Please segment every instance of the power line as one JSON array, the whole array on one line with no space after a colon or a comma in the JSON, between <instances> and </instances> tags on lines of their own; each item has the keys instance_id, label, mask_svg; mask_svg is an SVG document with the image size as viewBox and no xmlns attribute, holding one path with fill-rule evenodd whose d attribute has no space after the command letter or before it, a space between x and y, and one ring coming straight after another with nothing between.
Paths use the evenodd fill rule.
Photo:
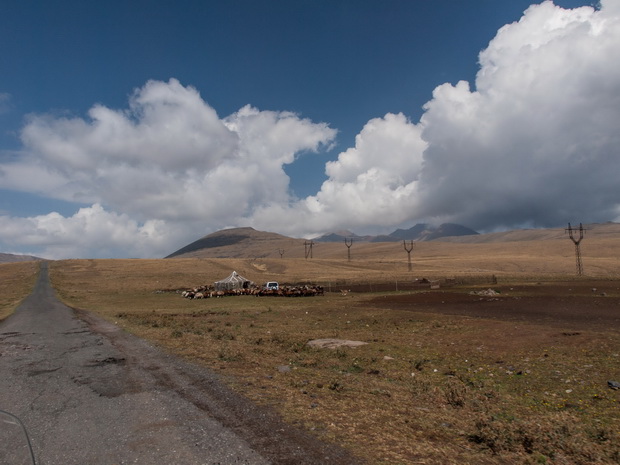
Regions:
<instances>
[{"instance_id":1,"label":"power line","mask_svg":"<svg viewBox=\"0 0 620 465\"><path fill-rule=\"evenodd\" d=\"M564 231L568 233L570 238L575 245L576 263L577 276L583 276L583 267L580 248L580 244L584 237L584 234L586 230L580 222L578 230L572 227L570 223L568 223L568 228ZM579 233L579 238L576 237L577 230Z\"/></svg>"},{"instance_id":2,"label":"power line","mask_svg":"<svg viewBox=\"0 0 620 465\"><path fill-rule=\"evenodd\" d=\"M308 257L313 258L313 251L312 253L314 243L311 239L311 241L306 241L304 242L305 250L305 258L308 259Z\"/></svg>"},{"instance_id":3,"label":"power line","mask_svg":"<svg viewBox=\"0 0 620 465\"><path fill-rule=\"evenodd\" d=\"M408 271L412 271L411 255L411 251L412 251L414 246L414 242L412 239L409 244L404 240L403 239L403 244L404 248L408 255Z\"/></svg>"},{"instance_id":4,"label":"power line","mask_svg":"<svg viewBox=\"0 0 620 465\"><path fill-rule=\"evenodd\" d=\"M350 238L349 242L345 236L344 240L345 246L346 244L348 251L347 249L348 260L350 263L351 259L351 254L350 250L353 242L353 238Z\"/></svg>"}]
</instances>

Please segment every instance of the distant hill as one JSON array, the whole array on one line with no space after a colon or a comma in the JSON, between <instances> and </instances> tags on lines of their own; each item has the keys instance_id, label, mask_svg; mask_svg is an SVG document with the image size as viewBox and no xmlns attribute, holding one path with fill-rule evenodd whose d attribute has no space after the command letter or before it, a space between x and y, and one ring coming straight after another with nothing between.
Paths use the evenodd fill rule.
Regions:
<instances>
[{"instance_id":1,"label":"distant hill","mask_svg":"<svg viewBox=\"0 0 620 465\"><path fill-rule=\"evenodd\" d=\"M442 241L460 243L472 243L470 244L480 243L517 242L560 239L569 241L569 237L565 228L549 228L545 229L523 229L483 234L476 236L447 237L441 239ZM585 224L583 226L585 230L584 235L586 243L588 238L593 236L600 237L620 238L620 224L612 222L601 223Z\"/></svg>"},{"instance_id":2,"label":"distant hill","mask_svg":"<svg viewBox=\"0 0 620 465\"><path fill-rule=\"evenodd\" d=\"M401 240L429 243L427 245L445 243L480 244L533 241L563 241L568 243L568 237L564 228L515 230L495 233L481 234L466 227L454 224L444 224L435 229L422 223L406 230L397 230L389 235L381 236L358 236L348 231L342 231L310 240L287 237L276 233L258 231L249 227L222 230L205 236L170 254L165 258L235 258L246 259L269 258L326 258L346 256L346 249L343 243L345 238L353 238L353 253L364 253L367 257L376 253L383 257L402 254L402 244L394 248ZM620 223L610 223L584 225L586 232L585 238L599 238L620 239Z\"/></svg>"},{"instance_id":3,"label":"distant hill","mask_svg":"<svg viewBox=\"0 0 620 465\"><path fill-rule=\"evenodd\" d=\"M407 240L421 240L430 234L438 229L433 228L427 224L422 223L405 230L403 229L398 229L388 235L383 236L379 236L378 240L376 239L372 242L383 242Z\"/></svg>"},{"instance_id":4,"label":"distant hill","mask_svg":"<svg viewBox=\"0 0 620 465\"><path fill-rule=\"evenodd\" d=\"M474 236L479 235L478 232L465 226L457 224L449 223L445 223L434 229L432 228L428 229L428 233L424 232L419 240L434 240L447 237Z\"/></svg>"},{"instance_id":5,"label":"distant hill","mask_svg":"<svg viewBox=\"0 0 620 465\"><path fill-rule=\"evenodd\" d=\"M34 256L26 255L18 255L12 254L0 253L0 264L4 263L8 263L28 261L39 261L44 259Z\"/></svg>"},{"instance_id":6,"label":"distant hill","mask_svg":"<svg viewBox=\"0 0 620 465\"><path fill-rule=\"evenodd\" d=\"M276 233L258 231L250 227L244 227L221 230L203 237L187 245L165 257L166 258L184 257L182 258L199 257L206 255L222 258L236 258L250 256L261 257L266 255L264 251L268 249L270 253L276 248L285 246L291 243L291 241L303 243L303 240L290 238Z\"/></svg>"},{"instance_id":7,"label":"distant hill","mask_svg":"<svg viewBox=\"0 0 620 465\"><path fill-rule=\"evenodd\" d=\"M346 235L340 232L327 234L314 239L314 241L321 242L343 242L345 238L352 238L357 241L378 242L396 242L404 240L424 241L428 241L446 237L455 236L478 235L479 233L471 229L461 225L449 223L442 224L438 227L433 227L427 224L421 223L414 226L408 229L398 229L388 235L370 236L359 236L346 230Z\"/></svg>"},{"instance_id":8,"label":"distant hill","mask_svg":"<svg viewBox=\"0 0 620 465\"><path fill-rule=\"evenodd\" d=\"M360 236L356 234L349 231L342 231L338 232L330 233L311 239L316 242L342 242L346 239L353 239L356 241L361 241L368 242L372 240L375 236Z\"/></svg>"}]
</instances>

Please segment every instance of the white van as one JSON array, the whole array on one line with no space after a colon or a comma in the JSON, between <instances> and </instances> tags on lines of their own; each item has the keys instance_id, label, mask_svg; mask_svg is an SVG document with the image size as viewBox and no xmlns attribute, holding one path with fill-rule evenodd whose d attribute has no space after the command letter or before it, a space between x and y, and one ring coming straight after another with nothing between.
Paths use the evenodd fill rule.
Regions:
<instances>
[{"instance_id":1,"label":"white van","mask_svg":"<svg viewBox=\"0 0 620 465\"><path fill-rule=\"evenodd\" d=\"M278 282L273 282L267 282L263 287L264 289L269 290L277 290L279 289L279 285Z\"/></svg>"}]
</instances>

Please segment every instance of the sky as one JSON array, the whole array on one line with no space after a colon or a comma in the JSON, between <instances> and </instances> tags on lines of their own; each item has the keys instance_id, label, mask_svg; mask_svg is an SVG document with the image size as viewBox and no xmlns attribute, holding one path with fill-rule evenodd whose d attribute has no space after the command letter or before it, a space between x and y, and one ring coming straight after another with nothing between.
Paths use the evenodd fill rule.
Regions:
<instances>
[{"instance_id":1,"label":"sky","mask_svg":"<svg viewBox=\"0 0 620 465\"><path fill-rule=\"evenodd\" d=\"M297 0L161 1L5 0L0 17L0 252L35 255L46 258L160 258L214 231L243 226L305 239L344 229L360 234L381 234L420 223L458 223L482 232L524 228L565 227L567 223L620 221L620 0L585 1L411 0Z\"/></svg>"}]
</instances>

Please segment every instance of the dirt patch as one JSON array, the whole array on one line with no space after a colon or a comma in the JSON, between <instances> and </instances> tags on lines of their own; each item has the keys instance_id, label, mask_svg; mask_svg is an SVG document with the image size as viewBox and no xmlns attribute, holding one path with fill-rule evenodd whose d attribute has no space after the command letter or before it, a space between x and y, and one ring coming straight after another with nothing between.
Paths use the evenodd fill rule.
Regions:
<instances>
[{"instance_id":1,"label":"dirt patch","mask_svg":"<svg viewBox=\"0 0 620 465\"><path fill-rule=\"evenodd\" d=\"M572 283L564 284L500 287L493 287L498 295L472 295L469 290L421 292L401 295L386 295L369 300L363 305L380 305L385 308L440 314L540 324L556 328L566 328L574 330L620 330L620 299L617 295L618 290L615 285L611 286L609 282L589 282L576 286Z\"/></svg>"}]
</instances>

